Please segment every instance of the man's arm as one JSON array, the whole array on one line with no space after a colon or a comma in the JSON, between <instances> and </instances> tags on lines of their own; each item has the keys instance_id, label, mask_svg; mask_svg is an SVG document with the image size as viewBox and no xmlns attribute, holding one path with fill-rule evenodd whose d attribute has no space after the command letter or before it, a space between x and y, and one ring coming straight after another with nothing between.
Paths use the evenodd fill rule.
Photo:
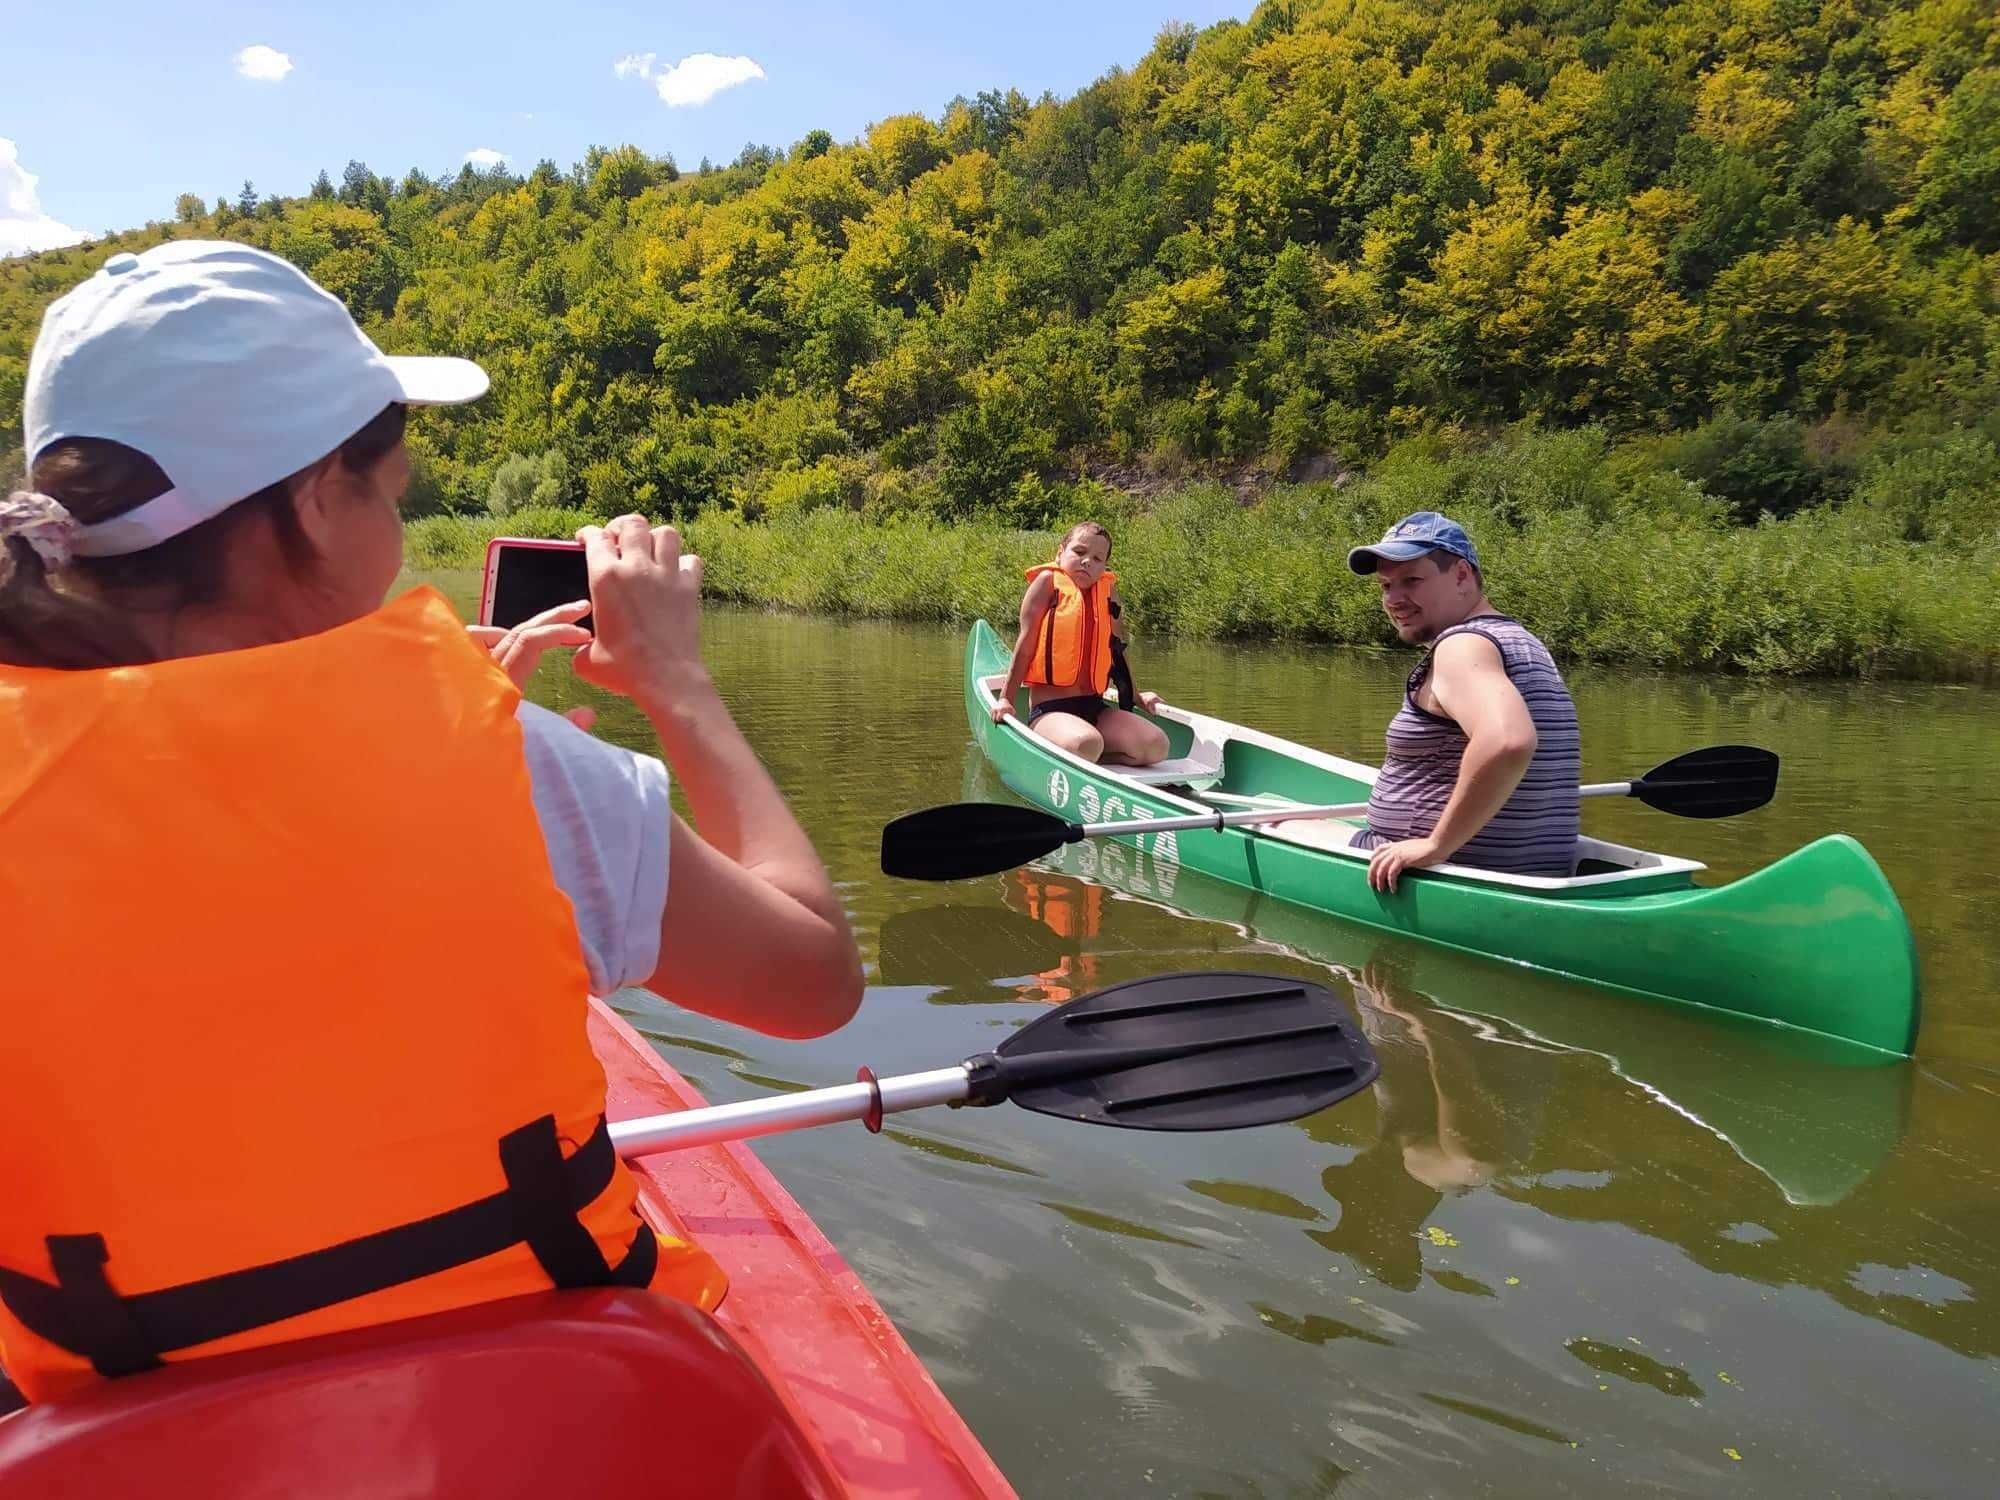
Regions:
<instances>
[{"instance_id":1,"label":"man's arm","mask_svg":"<svg viewBox=\"0 0 2000 1500\"><path fill-rule=\"evenodd\" d=\"M1369 879L1374 888L1394 891L1401 871L1443 863L1480 832L1511 796L1530 766L1537 744L1537 732L1524 700L1506 673L1497 646L1477 632L1464 632L1441 642L1434 654L1430 686L1440 706L1465 732L1468 743L1451 797L1430 836L1380 846L1371 857Z\"/></svg>"}]
</instances>

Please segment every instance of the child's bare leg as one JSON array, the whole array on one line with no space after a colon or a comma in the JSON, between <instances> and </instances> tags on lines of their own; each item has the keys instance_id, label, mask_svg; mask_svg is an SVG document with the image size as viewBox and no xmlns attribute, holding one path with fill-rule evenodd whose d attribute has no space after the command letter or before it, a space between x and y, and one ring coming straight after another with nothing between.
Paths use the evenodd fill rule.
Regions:
<instances>
[{"instance_id":1,"label":"child's bare leg","mask_svg":"<svg viewBox=\"0 0 2000 1500\"><path fill-rule=\"evenodd\" d=\"M1169 743L1166 734L1154 723L1140 715L1116 708L1107 708L1100 716L1096 727L1102 739L1104 761L1142 766L1154 764L1168 757Z\"/></svg>"},{"instance_id":2,"label":"child's bare leg","mask_svg":"<svg viewBox=\"0 0 2000 1500\"><path fill-rule=\"evenodd\" d=\"M1034 732L1083 759L1095 762L1103 755L1106 745L1104 737L1086 720L1078 716L1062 712L1051 712L1036 719L1032 727Z\"/></svg>"}]
</instances>

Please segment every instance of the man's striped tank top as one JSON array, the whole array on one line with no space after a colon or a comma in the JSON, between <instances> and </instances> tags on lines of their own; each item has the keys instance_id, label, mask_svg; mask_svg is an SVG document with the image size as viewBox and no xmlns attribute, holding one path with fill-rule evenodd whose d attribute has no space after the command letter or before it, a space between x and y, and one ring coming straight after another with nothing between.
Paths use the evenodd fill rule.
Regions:
<instances>
[{"instance_id":1,"label":"man's striped tank top","mask_svg":"<svg viewBox=\"0 0 2000 1500\"><path fill-rule=\"evenodd\" d=\"M1537 747L1526 774L1505 805L1478 834L1451 857L1451 862L1506 873L1568 877L1575 869L1580 822L1580 734L1573 702L1549 651L1539 639L1510 617L1484 614L1441 632L1407 681L1404 703L1387 728L1385 764L1371 792L1367 828L1353 840L1357 848L1427 836L1435 827L1455 787L1468 738L1456 722L1420 708L1417 696L1430 671L1436 645L1453 635L1470 631L1490 639L1500 652L1505 671L1524 700L1537 730Z\"/></svg>"}]
</instances>

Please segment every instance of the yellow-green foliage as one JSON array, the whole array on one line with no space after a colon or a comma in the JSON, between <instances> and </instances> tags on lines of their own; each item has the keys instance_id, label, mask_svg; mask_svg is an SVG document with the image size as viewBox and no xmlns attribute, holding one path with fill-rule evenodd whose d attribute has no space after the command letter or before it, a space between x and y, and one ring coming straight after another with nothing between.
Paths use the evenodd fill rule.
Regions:
<instances>
[{"instance_id":1,"label":"yellow-green foliage","mask_svg":"<svg viewBox=\"0 0 2000 1500\"><path fill-rule=\"evenodd\" d=\"M1427 425L1535 420L1666 431L1730 410L1749 418L1865 413L1871 427L1979 416L2000 405L2000 22L1993 7L1956 0L1633 1L1612 7L1523 7L1506 0L1270 0L1246 21L1164 29L1146 56L1064 100L995 93L884 119L851 144L814 132L788 152L749 147L733 166L693 175L631 146L595 150L574 166L387 180L357 163L302 198L178 199L174 221L0 266L0 421L11 429L39 309L111 252L179 235L231 235L288 255L342 297L384 345L477 356L494 375L494 394L475 409L426 419L427 476L448 507L477 509L508 458L563 453L577 501L685 515L710 502L773 512L869 495L872 473L903 471L932 510L976 514L1031 478L1075 477L1093 458L1291 463L1325 451L1352 467ZM826 432L772 418L793 401L810 402Z\"/></svg>"},{"instance_id":2,"label":"yellow-green foliage","mask_svg":"<svg viewBox=\"0 0 2000 1500\"><path fill-rule=\"evenodd\" d=\"M423 513L482 511L502 474L499 504L637 510L723 527L715 508L782 529L717 533L770 599L949 616L989 597L956 560L950 587L870 560L891 535L939 560L1101 502L1108 465L1182 466L1193 489L1129 528L1154 616L1190 630L1365 638L1350 589L1297 556L1313 507L1365 505L1376 519L1428 494L1492 517L1579 651L1774 670L1865 670L1962 661L1953 623L1901 598L1909 544L1987 558L2000 507L1989 450L2000 405L2000 11L1972 0L1625 0L1616 6L1520 5L1510 0L1269 0L1244 21L1164 29L1147 55L1064 100L997 92L883 120L850 144L821 132L698 175L627 145L571 166L384 179L358 163L299 198L179 199L173 221L0 265L0 433L15 430L29 345L43 306L111 254L178 236L227 235L286 254L336 291L385 348L473 355L494 377L485 402L425 415L411 430ZM1239 472L1366 470L1367 481L1334 497L1278 491L1247 512L1197 482L1226 463ZM1578 530L1642 599L1627 630L1612 593L1563 576L1550 540ZM852 539L867 587L788 559L787 548ZM1657 567L1622 539L1666 537ZM1753 565L1800 597L1750 588ZM842 507L895 526L855 528Z\"/></svg>"}]
</instances>

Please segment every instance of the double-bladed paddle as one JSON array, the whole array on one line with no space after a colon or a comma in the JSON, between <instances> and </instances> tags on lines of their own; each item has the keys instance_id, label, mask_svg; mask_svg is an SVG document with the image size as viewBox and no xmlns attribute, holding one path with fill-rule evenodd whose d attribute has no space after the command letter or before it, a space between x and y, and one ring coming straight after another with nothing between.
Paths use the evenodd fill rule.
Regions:
<instances>
[{"instance_id":1,"label":"double-bladed paddle","mask_svg":"<svg viewBox=\"0 0 2000 1500\"><path fill-rule=\"evenodd\" d=\"M1108 987L1047 1011L990 1051L950 1068L878 1079L864 1068L855 1084L618 1122L609 1131L620 1156L632 1157L856 1119L878 1130L883 1115L940 1104L987 1105L1010 1101L1030 1110L1071 1120L1136 1129L1187 1131L1231 1129L1282 1122L1318 1112L1368 1086L1379 1072L1375 1055L1346 1006L1324 985L1283 976L1238 972L1169 974Z\"/></svg>"},{"instance_id":2,"label":"double-bladed paddle","mask_svg":"<svg viewBox=\"0 0 2000 1500\"><path fill-rule=\"evenodd\" d=\"M1223 828L1361 815L1367 811L1367 802L1319 806L1274 806L1120 822L1073 823L1036 809L1005 804L959 803L921 810L896 819L884 827L881 860L884 873L902 878L948 880L998 872L1036 859L1084 838ZM1775 792L1780 759L1768 750L1746 746L1716 746L1683 754L1630 781L1584 785L1581 797L1632 796L1655 809L1690 818L1722 818L1750 811L1769 803Z\"/></svg>"}]
</instances>

